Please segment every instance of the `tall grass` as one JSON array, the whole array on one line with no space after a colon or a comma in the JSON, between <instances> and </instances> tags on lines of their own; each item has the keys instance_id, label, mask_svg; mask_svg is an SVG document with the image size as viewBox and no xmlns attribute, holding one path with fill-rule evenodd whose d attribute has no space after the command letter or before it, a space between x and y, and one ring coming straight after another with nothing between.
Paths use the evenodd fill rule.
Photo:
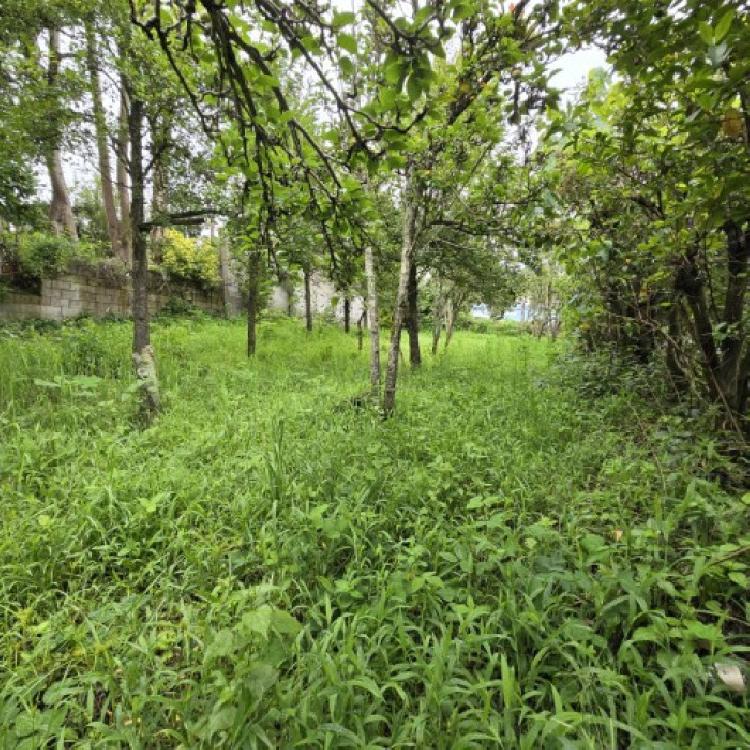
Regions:
<instances>
[{"instance_id":1,"label":"tall grass","mask_svg":"<svg viewBox=\"0 0 750 750\"><path fill-rule=\"evenodd\" d=\"M715 674L714 664L744 663L748 649L747 499L707 480L721 460L709 438L666 427L628 392L586 400L554 374L555 346L529 338L457 333L450 349L415 373L404 372L396 418L383 422L373 409L356 407L350 397L366 388L368 363L353 339L330 327L306 335L295 320L263 324L257 360L245 360L241 324L198 320L159 324L154 335L167 410L150 430L134 431L128 357L129 329L123 324L99 324L0 342L0 494L0 747L228 747L609 748L746 747L750 742L748 697L731 692Z\"/></svg>"}]
</instances>

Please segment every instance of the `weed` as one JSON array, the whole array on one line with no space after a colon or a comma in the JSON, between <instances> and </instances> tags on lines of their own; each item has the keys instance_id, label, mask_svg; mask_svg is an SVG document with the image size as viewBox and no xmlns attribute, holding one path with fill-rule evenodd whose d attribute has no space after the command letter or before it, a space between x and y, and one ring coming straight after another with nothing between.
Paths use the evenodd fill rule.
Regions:
<instances>
[{"instance_id":1,"label":"weed","mask_svg":"<svg viewBox=\"0 0 750 750\"><path fill-rule=\"evenodd\" d=\"M156 323L154 337L168 408L153 427L140 433L131 428L129 326L113 322L25 334L0 341L0 492L3 498L0 574L0 747L284 747L557 748L746 747L750 742L748 702L720 677L743 665L748 653L748 496L723 490L710 476L724 463L710 437L653 413L637 397L608 389L582 399L571 368L564 382L550 367L559 346L529 338L457 333L448 351L404 378L396 417L382 422L374 409L339 408L367 382L367 360L351 340L330 326L308 337L296 321L262 323L258 358L244 359L242 324L196 318Z\"/></svg>"}]
</instances>

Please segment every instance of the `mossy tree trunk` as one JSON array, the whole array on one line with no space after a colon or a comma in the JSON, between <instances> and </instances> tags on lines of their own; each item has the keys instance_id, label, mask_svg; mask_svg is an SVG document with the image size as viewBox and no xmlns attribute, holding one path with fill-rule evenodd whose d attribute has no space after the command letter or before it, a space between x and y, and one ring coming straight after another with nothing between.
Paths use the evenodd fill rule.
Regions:
<instances>
[{"instance_id":1,"label":"mossy tree trunk","mask_svg":"<svg viewBox=\"0 0 750 750\"><path fill-rule=\"evenodd\" d=\"M144 185L142 132L144 117L144 102L137 96L132 96L129 112L129 134L131 146L130 168L132 184L132 194L130 218L131 240L133 255L132 274L133 360L136 374L140 387L142 418L149 424L160 410L160 399L155 357L154 351L150 341L150 324L148 304L148 263L146 238L142 230L144 219Z\"/></svg>"},{"instance_id":2,"label":"mossy tree trunk","mask_svg":"<svg viewBox=\"0 0 750 750\"><path fill-rule=\"evenodd\" d=\"M408 319L407 326L409 335L410 351L410 363L412 368L421 366L421 352L419 342L419 322L418 299L418 284L416 263L413 257L409 273L408 290Z\"/></svg>"},{"instance_id":3,"label":"mossy tree trunk","mask_svg":"<svg viewBox=\"0 0 750 750\"><path fill-rule=\"evenodd\" d=\"M391 339L386 369L383 400L383 412L385 416L391 415L395 407L401 332L408 315L409 280L414 259L418 203L418 193L412 170L408 171L402 202L402 237L401 258L398 289L394 309Z\"/></svg>"}]
</instances>

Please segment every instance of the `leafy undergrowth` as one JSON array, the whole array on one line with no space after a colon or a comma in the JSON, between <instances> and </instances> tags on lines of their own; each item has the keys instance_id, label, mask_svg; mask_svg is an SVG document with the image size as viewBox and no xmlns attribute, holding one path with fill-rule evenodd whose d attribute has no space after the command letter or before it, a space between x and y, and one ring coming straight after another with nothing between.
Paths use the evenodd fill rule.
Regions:
<instances>
[{"instance_id":1,"label":"leafy undergrowth","mask_svg":"<svg viewBox=\"0 0 750 750\"><path fill-rule=\"evenodd\" d=\"M458 333L450 350L415 374L404 372L396 418L383 422L374 410L352 406L367 380L366 356L338 330L324 328L307 338L294 321L263 324L257 361L244 360L241 324L197 320L159 325L154 333L167 410L152 429L136 432L127 354L130 332L127 324L89 324L0 342L0 494L0 747L282 748L410 747L419 748L738 748L750 745L748 694L731 692L714 667L744 664L750 644L747 601L748 497L727 493L708 479L722 463L711 440L661 422L626 392L583 401L549 369L555 346L528 338Z\"/></svg>"}]
</instances>

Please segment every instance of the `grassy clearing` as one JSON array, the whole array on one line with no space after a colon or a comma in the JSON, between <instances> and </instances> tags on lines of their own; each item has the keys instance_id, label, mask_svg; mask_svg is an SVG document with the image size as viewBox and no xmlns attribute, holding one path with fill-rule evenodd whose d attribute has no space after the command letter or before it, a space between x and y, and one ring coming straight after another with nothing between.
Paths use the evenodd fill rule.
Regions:
<instances>
[{"instance_id":1,"label":"grassy clearing","mask_svg":"<svg viewBox=\"0 0 750 750\"><path fill-rule=\"evenodd\" d=\"M749 540L747 500L706 480L720 462L711 441L654 418L627 392L590 400L557 379L552 345L527 338L458 333L450 351L415 374L404 373L397 417L387 422L348 401L368 381L365 355L337 329L322 329L307 338L297 322L279 321L261 326L260 355L250 364L243 356L243 327L234 323L189 321L157 325L155 339L167 410L152 429L133 432L127 324L100 324L0 342L0 520L0 747L250 748L254 747L579 748L738 748L750 745L748 698L731 692L712 671L715 662L742 662L748 651L747 554Z\"/></svg>"}]
</instances>

